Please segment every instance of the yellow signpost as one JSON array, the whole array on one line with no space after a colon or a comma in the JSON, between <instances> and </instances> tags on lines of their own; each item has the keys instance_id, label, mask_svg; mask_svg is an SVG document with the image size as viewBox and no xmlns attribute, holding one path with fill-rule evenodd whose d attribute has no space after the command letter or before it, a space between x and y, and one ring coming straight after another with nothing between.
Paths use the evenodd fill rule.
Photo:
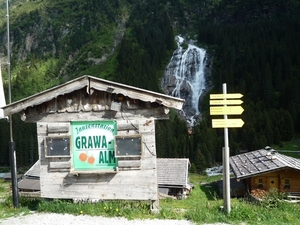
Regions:
<instances>
[{"instance_id":1,"label":"yellow signpost","mask_svg":"<svg viewBox=\"0 0 300 225\"><path fill-rule=\"evenodd\" d=\"M222 151L223 153L223 190L224 210L226 213L230 213L230 181L229 158L228 128L237 128L242 127L244 123L242 119L238 118L232 119L228 119L227 115L239 115L243 113L244 109L239 105L244 102L240 99L243 95L239 93L233 93L227 94L227 89L225 82L223 85L223 94L210 94L210 105L223 105L221 106L216 106L210 107L210 115L222 115L225 117L222 119L212 119L212 128L224 128L224 147Z\"/></svg>"},{"instance_id":2,"label":"yellow signpost","mask_svg":"<svg viewBox=\"0 0 300 225\"><path fill-rule=\"evenodd\" d=\"M243 103L243 101L241 100L210 100L210 105L239 105Z\"/></svg>"},{"instance_id":3,"label":"yellow signpost","mask_svg":"<svg viewBox=\"0 0 300 225\"><path fill-rule=\"evenodd\" d=\"M245 110L240 106L219 106L217 107L210 107L210 115L226 115L224 114L231 115L239 115Z\"/></svg>"},{"instance_id":4,"label":"yellow signpost","mask_svg":"<svg viewBox=\"0 0 300 225\"><path fill-rule=\"evenodd\" d=\"M231 93L229 94L212 94L210 95L210 99L238 99L242 97L243 97L243 95L239 93Z\"/></svg>"},{"instance_id":5,"label":"yellow signpost","mask_svg":"<svg viewBox=\"0 0 300 225\"><path fill-rule=\"evenodd\" d=\"M212 127L215 128L237 128L242 127L244 123L242 119L212 119Z\"/></svg>"}]
</instances>

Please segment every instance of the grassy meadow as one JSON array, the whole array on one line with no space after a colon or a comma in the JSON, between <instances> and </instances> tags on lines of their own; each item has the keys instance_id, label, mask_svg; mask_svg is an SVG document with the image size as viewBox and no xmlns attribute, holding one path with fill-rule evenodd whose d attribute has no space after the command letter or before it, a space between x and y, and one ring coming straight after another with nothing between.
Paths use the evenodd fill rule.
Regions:
<instances>
[{"instance_id":1,"label":"grassy meadow","mask_svg":"<svg viewBox=\"0 0 300 225\"><path fill-rule=\"evenodd\" d=\"M223 205L223 200L218 196L215 182L221 178L220 176L211 177L194 174L190 174L190 180L195 186L192 192L187 199L180 200L166 199L160 200L160 209L159 213L155 214L150 210L150 202L140 201L106 201L95 203L74 203L69 200L48 200L36 198L31 198L19 197L20 208L14 208L10 194L10 184L0 180L0 219L20 214L25 215L33 211L38 212L44 212L67 213L78 215L82 214L95 216L99 215L109 217L125 217L129 219L143 219L147 218L168 219L177 219L190 220L197 224L211 223L215 223L219 222L231 224L262 224L266 225L287 224L297 224L300 219L300 204L293 204L285 202L272 196L267 197L264 201L258 204L244 199L231 199L231 211L229 215L220 210Z\"/></svg>"}]
</instances>

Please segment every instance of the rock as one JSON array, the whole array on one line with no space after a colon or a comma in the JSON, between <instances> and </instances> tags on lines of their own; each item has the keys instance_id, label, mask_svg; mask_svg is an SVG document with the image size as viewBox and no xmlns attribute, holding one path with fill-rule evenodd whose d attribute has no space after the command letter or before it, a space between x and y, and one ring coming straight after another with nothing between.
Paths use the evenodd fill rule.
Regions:
<instances>
[{"instance_id":1,"label":"rock","mask_svg":"<svg viewBox=\"0 0 300 225\"><path fill-rule=\"evenodd\" d=\"M206 93L212 88L210 76L211 65L211 57L208 56L205 50L198 47L193 44L193 41L186 41L181 37L177 36L176 39L178 46L171 59L165 71L161 84L163 90L166 94L184 99L185 101L183 108L179 113L180 116L187 121L188 127L194 127L202 118L200 110L201 101ZM185 48L180 45L184 44Z\"/></svg>"}]
</instances>

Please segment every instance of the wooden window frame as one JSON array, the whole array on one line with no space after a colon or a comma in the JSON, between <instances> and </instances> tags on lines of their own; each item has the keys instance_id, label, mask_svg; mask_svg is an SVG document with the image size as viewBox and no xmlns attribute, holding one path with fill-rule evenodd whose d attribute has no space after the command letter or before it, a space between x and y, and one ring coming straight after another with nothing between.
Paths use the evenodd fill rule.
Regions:
<instances>
[{"instance_id":1,"label":"wooden window frame","mask_svg":"<svg viewBox=\"0 0 300 225\"><path fill-rule=\"evenodd\" d=\"M263 177L256 177L255 180L255 184L258 186L256 187L261 189L264 188L264 182L262 181L264 181Z\"/></svg>"},{"instance_id":2,"label":"wooden window frame","mask_svg":"<svg viewBox=\"0 0 300 225\"><path fill-rule=\"evenodd\" d=\"M116 135L115 138L114 142L115 144L115 157L118 158L131 158L140 159L142 157L143 153L143 145L142 136L141 134L138 134L134 135ZM140 153L138 154L125 154L120 152L118 146L118 140L122 140L123 139L137 139L136 144L140 146Z\"/></svg>"},{"instance_id":3,"label":"wooden window frame","mask_svg":"<svg viewBox=\"0 0 300 225\"><path fill-rule=\"evenodd\" d=\"M282 179L283 181L283 188L286 189L290 189L291 187L291 178L284 178Z\"/></svg>"},{"instance_id":4,"label":"wooden window frame","mask_svg":"<svg viewBox=\"0 0 300 225\"><path fill-rule=\"evenodd\" d=\"M51 135L49 136L45 136L44 139L44 144L45 158L70 158L71 156L71 136L69 135ZM55 154L53 155L49 154L49 150L50 146L49 147L48 140L50 139L69 139L68 143L66 147L68 147L68 153L70 154L60 154L62 155Z\"/></svg>"}]
</instances>

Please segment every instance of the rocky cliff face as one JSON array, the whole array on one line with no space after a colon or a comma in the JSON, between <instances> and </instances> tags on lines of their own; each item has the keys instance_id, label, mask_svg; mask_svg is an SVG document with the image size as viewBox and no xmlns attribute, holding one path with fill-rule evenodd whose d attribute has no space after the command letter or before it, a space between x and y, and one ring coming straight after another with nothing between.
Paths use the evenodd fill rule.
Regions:
<instances>
[{"instance_id":1,"label":"rocky cliff face","mask_svg":"<svg viewBox=\"0 0 300 225\"><path fill-rule=\"evenodd\" d=\"M114 53L121 41L124 35L130 11L128 12L125 4L114 8L112 7L113 3L109 2L104 6L100 3L96 1L88 2L78 0L76 6L73 1L38 1L35 3L20 0L20 4L15 0L10 7L10 39L11 59L12 63L16 63L32 61L41 59L46 62L49 58L54 58L60 60L57 76L66 76L71 72L77 71L76 75L79 73L76 65L81 64L92 66L101 64ZM3 44L0 48L0 61L6 61L7 35L6 21L0 29L0 40ZM21 8L26 8L26 13L20 13ZM111 17L105 18L109 10Z\"/></svg>"},{"instance_id":2,"label":"rocky cliff face","mask_svg":"<svg viewBox=\"0 0 300 225\"><path fill-rule=\"evenodd\" d=\"M211 88L210 79L210 59L205 50L198 47L191 41L185 41L183 37L177 36L176 39L178 47L174 53L168 65L165 70L161 85L165 93L172 96L181 98L185 100L183 108L179 113L187 122L188 126L191 127L195 126L201 119L201 112L200 108L201 100L206 92Z\"/></svg>"}]
</instances>

